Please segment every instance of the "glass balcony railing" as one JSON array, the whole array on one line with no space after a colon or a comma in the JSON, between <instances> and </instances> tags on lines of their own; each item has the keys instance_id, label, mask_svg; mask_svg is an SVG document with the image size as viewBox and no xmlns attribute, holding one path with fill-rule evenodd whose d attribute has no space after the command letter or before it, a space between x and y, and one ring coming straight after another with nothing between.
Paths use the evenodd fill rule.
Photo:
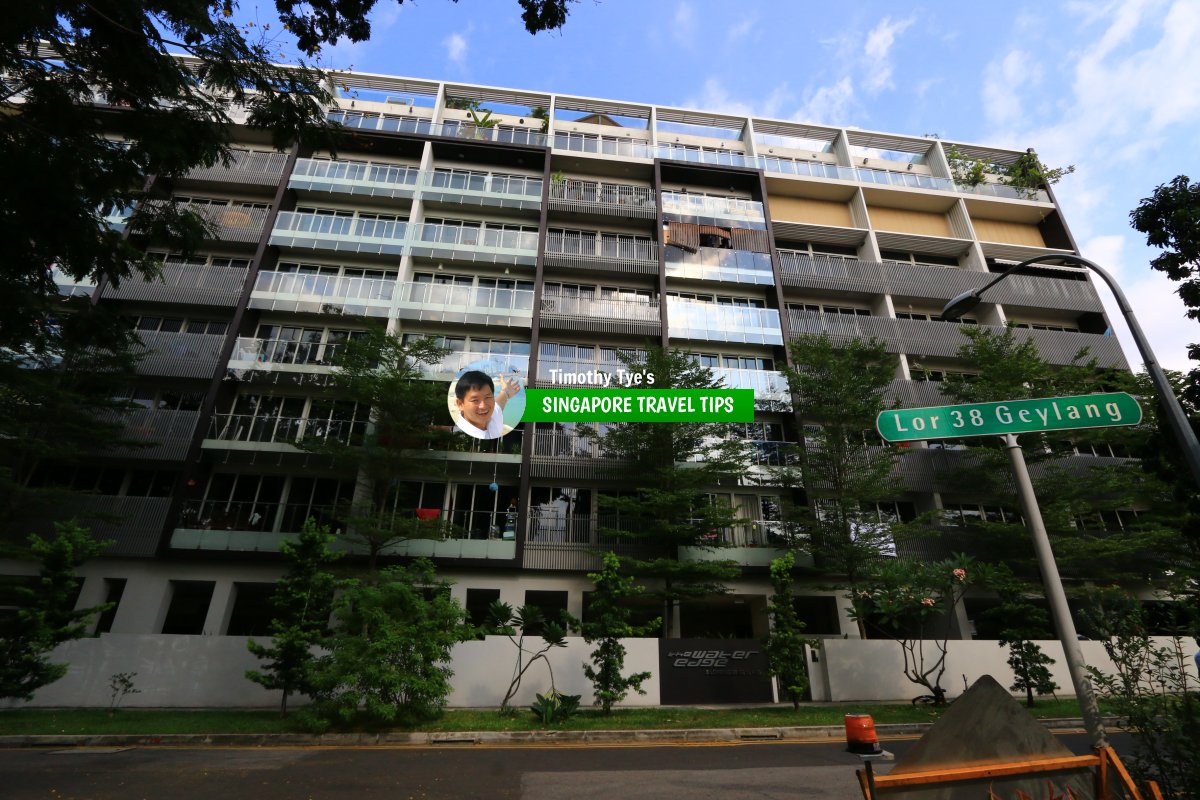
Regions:
<instances>
[{"instance_id":1,"label":"glass balcony railing","mask_svg":"<svg viewBox=\"0 0 1200 800\"><path fill-rule=\"evenodd\" d=\"M509 198L540 201L543 186L542 178L513 175L494 175L453 170L435 170L421 174L421 185L431 193L486 197Z\"/></svg>"},{"instance_id":2,"label":"glass balcony railing","mask_svg":"<svg viewBox=\"0 0 1200 800\"><path fill-rule=\"evenodd\" d=\"M853 168L823 162L784 158L771 156L760 156L757 160L757 166L766 172L804 177L828 178L852 181L857 179Z\"/></svg>"},{"instance_id":3,"label":"glass balcony railing","mask_svg":"<svg viewBox=\"0 0 1200 800\"><path fill-rule=\"evenodd\" d=\"M957 186L958 192L1015 199L1028 200L1040 202L1050 202L1049 194L1044 190L1024 189L1002 184L985 183L974 186L967 186L961 185Z\"/></svg>"},{"instance_id":4,"label":"glass balcony railing","mask_svg":"<svg viewBox=\"0 0 1200 800\"><path fill-rule=\"evenodd\" d=\"M402 221L306 212L280 212L271 236L271 244L286 246L314 247L319 246L334 250L398 255L402 254L407 231L407 223Z\"/></svg>"},{"instance_id":5,"label":"glass balcony railing","mask_svg":"<svg viewBox=\"0 0 1200 800\"><path fill-rule=\"evenodd\" d=\"M480 368L492 375L514 371L521 377L528 376L530 357L528 351L528 344L523 344L525 352L475 351L458 351L450 353L437 364L424 368L423 372L427 377L437 379L456 376L458 372L469 366L478 364ZM519 344L514 342L514 347Z\"/></svg>"},{"instance_id":6,"label":"glass balcony railing","mask_svg":"<svg viewBox=\"0 0 1200 800\"><path fill-rule=\"evenodd\" d=\"M306 367L331 367L344 342L324 342L277 339L263 339L252 337L238 337L231 359L231 366L249 364L269 369L271 365Z\"/></svg>"},{"instance_id":7,"label":"glass balcony railing","mask_svg":"<svg viewBox=\"0 0 1200 800\"><path fill-rule=\"evenodd\" d=\"M570 133L556 133L554 137L553 148L575 152L626 157L651 159L655 157L655 148L645 141L630 138L614 137L600 135L596 136Z\"/></svg>"},{"instance_id":8,"label":"glass balcony railing","mask_svg":"<svg viewBox=\"0 0 1200 800\"><path fill-rule=\"evenodd\" d=\"M421 243L444 246L455 249L468 248L491 253L517 253L525 255L536 255L538 244L538 235L536 231L527 231L499 228L493 228L470 225L452 225L432 223L425 223L419 227L419 239Z\"/></svg>"},{"instance_id":9,"label":"glass balcony railing","mask_svg":"<svg viewBox=\"0 0 1200 800\"><path fill-rule=\"evenodd\" d=\"M932 175L865 168L855 168L855 173L859 182L913 188L931 189L942 191L955 191L955 184L951 179L936 177Z\"/></svg>"},{"instance_id":10,"label":"glass balcony railing","mask_svg":"<svg viewBox=\"0 0 1200 800\"><path fill-rule=\"evenodd\" d=\"M774 309L754 308L684 300L668 296L668 324L671 338L783 345L778 311Z\"/></svg>"},{"instance_id":11,"label":"glass balcony railing","mask_svg":"<svg viewBox=\"0 0 1200 800\"><path fill-rule=\"evenodd\" d=\"M667 277L672 277L763 285L774 285L774 276L770 254L720 248L700 247L694 254L675 247L668 247L663 250Z\"/></svg>"},{"instance_id":12,"label":"glass balcony railing","mask_svg":"<svg viewBox=\"0 0 1200 800\"><path fill-rule=\"evenodd\" d=\"M367 427L366 421L334 420L299 418L269 417L241 414L216 414L211 418L207 438L214 441L227 442L287 444L294 445L301 441L312 442L337 442L347 445L357 445L362 443Z\"/></svg>"},{"instance_id":13,"label":"glass balcony railing","mask_svg":"<svg viewBox=\"0 0 1200 800\"><path fill-rule=\"evenodd\" d=\"M770 370L758 370L754 369L717 367L711 369L715 376L721 379L727 388L753 389L756 400L767 400L781 402L790 402L790 394L787 380L782 372Z\"/></svg>"},{"instance_id":14,"label":"glass balcony railing","mask_svg":"<svg viewBox=\"0 0 1200 800\"><path fill-rule=\"evenodd\" d=\"M534 291L526 289L500 288L429 283L407 283L402 286L399 307L422 312L431 312L435 318L445 318L449 315L465 316L469 322L472 317L498 315L516 317L532 318ZM428 313L405 315L423 319L431 318Z\"/></svg>"},{"instance_id":15,"label":"glass balcony railing","mask_svg":"<svg viewBox=\"0 0 1200 800\"><path fill-rule=\"evenodd\" d=\"M552 380L552 373L586 373L596 371L606 375L615 375L621 372L629 372L630 368L618 359L611 348L603 348L593 360L556 356L544 351L539 355L537 373L538 383L549 384Z\"/></svg>"},{"instance_id":16,"label":"glass balcony railing","mask_svg":"<svg viewBox=\"0 0 1200 800\"><path fill-rule=\"evenodd\" d=\"M420 174L418 169L410 166L369 163L360 163L322 159L299 159L289 180L289 187L377 196L404 197L411 196L418 183Z\"/></svg>"},{"instance_id":17,"label":"glass balcony railing","mask_svg":"<svg viewBox=\"0 0 1200 800\"><path fill-rule=\"evenodd\" d=\"M250 301L251 308L312 313L328 313L385 316L390 307L396 284L394 279L378 279L350 276L333 276L288 272L262 271L258 275Z\"/></svg>"},{"instance_id":18,"label":"glass balcony railing","mask_svg":"<svg viewBox=\"0 0 1200 800\"><path fill-rule=\"evenodd\" d=\"M664 214L728 219L763 222L765 218L762 203L747 199L715 197L688 193L666 191L662 192L662 209Z\"/></svg>"}]
</instances>

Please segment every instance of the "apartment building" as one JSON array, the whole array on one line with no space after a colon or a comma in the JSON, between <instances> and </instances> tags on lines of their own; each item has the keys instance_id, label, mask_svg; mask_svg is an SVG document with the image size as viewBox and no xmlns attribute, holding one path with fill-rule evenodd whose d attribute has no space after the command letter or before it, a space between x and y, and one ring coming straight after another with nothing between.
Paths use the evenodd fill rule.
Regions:
<instances>
[{"instance_id":1,"label":"apartment building","mask_svg":"<svg viewBox=\"0 0 1200 800\"><path fill-rule=\"evenodd\" d=\"M155 193L186 201L212 223L212 239L188 259L163 251L163 280L86 288L98 303L118 303L147 348L129 395L128 429L155 446L107 454L73 477L87 510L120 517L95 528L115 540L106 557L86 567L80 603L117 602L99 623L102 633L262 634L272 581L282 572L278 546L312 515L339 530L336 508L354 492L355 475L295 446L304 437L352 442L367 429L369 412L340 397L331 379L337 348L378 322L400 336L435 336L451 352L427 377L447 383L465 366L479 361L519 371L531 386L548 386L551 372L618 369L618 354L658 343L690 351L730 386L755 390L756 418L741 431L759 465L736 485L712 488L739 516L718 554L745 566L730 594L683 606L678 623L681 635L754 637L766 634L766 566L774 555L781 492L756 479L799 434L782 373L791 336L825 331L835 340L876 336L894 358L893 395L908 406L939 405L941 377L960 371L961 326L936 319L943 303L1019 259L1078 250L1050 190L1019 192L995 181L971 188L955 186L944 141L610 100L348 73L330 116L348 129L339 150L274 152L261 136L243 128L233 163L155 181ZM497 441L455 440L436 475L396 486L396 512L451 522L454 537L398 543L390 557L431 556L476 618L495 599L581 614L599 551L624 545L601 538L599 496L618 487L614 465L570 424L524 424ZM1083 346L1104 366L1127 367L1089 276L1076 268L1045 266L999 284L966 324L1018 327L1051 362L1067 364ZM940 483L956 455L952 446L912 447L900 462L905 491L877 511L884 520L940 508L969 520L1003 513ZM858 636L836 594L813 587L802 600L811 633ZM957 143L958 151L992 164L1011 164L1021 152ZM1098 463L1110 456L1090 451L1078 457Z\"/></svg>"}]
</instances>

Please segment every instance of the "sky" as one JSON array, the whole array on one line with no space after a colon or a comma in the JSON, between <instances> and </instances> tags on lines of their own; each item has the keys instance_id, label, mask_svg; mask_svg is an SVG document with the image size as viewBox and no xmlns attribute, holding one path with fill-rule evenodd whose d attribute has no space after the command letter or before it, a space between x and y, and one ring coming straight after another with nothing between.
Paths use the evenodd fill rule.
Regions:
<instances>
[{"instance_id":1,"label":"sky","mask_svg":"<svg viewBox=\"0 0 1200 800\"><path fill-rule=\"evenodd\" d=\"M846 4L800 0L578 0L562 30L532 36L523 29L516 0L409 0L402 5L378 0L370 41L328 46L318 61L324 67L685 107L947 139L1018 149L1033 147L1048 166L1076 166L1054 190L1083 255L1111 272L1124 290L1161 364L1167 369L1190 370L1186 345L1200 341L1200 322L1187 319L1173 283L1147 265L1156 253L1128 223L1128 213L1160 185L1183 173L1200 181L1200 0L978 0L970 3L863 0ZM1142 363L1107 289L1099 288L1132 366ZM238 17L266 21L274 4L243 2Z\"/></svg>"}]
</instances>

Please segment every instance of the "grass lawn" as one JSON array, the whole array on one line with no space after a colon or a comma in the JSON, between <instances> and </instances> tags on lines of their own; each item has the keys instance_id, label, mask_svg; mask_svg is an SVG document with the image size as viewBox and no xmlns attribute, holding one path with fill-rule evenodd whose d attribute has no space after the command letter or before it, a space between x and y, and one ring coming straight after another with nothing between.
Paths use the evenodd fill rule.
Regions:
<instances>
[{"instance_id":1,"label":"grass lawn","mask_svg":"<svg viewBox=\"0 0 1200 800\"><path fill-rule=\"evenodd\" d=\"M583 710L567 721L548 728L559 730L611 730L768 727L824 725L842 726L844 713L870 713L877 724L932 722L942 713L929 707L863 704L859 705L802 705L798 712L787 705L740 709L707 709L686 707L617 709L608 717L593 709ZM0 711L0 735L61 734L116 734L273 733L302 731L292 718L281 720L275 711L198 710L194 711L124 709L111 716L104 709L60 710L17 709ZM521 731L549 729L525 709L514 717L502 717L495 711L449 710L439 719L411 728L399 728L395 730L438 731ZM1031 712L1039 718L1079 717L1079 708L1073 700L1043 700Z\"/></svg>"}]
</instances>

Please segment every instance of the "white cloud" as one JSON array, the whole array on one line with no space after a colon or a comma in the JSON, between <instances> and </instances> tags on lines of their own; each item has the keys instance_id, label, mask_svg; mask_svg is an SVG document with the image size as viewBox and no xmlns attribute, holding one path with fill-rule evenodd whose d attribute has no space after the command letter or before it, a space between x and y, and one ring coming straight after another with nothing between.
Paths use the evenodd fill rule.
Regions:
<instances>
[{"instance_id":1,"label":"white cloud","mask_svg":"<svg viewBox=\"0 0 1200 800\"><path fill-rule=\"evenodd\" d=\"M834 84L820 87L809 95L807 100L795 113L792 118L799 121L821 124L846 124L854 101L854 88L850 76L845 76Z\"/></svg>"},{"instance_id":2,"label":"white cloud","mask_svg":"<svg viewBox=\"0 0 1200 800\"><path fill-rule=\"evenodd\" d=\"M992 62L986 67L983 91L983 105L986 116L993 125L1006 126L1017 124L1026 113L1026 98L1031 88L1040 84L1042 70L1031 53L1018 49L1010 50L1003 58Z\"/></svg>"},{"instance_id":3,"label":"white cloud","mask_svg":"<svg viewBox=\"0 0 1200 800\"><path fill-rule=\"evenodd\" d=\"M442 43L446 50L448 59L460 67L464 67L468 49L468 42L464 35L456 32L445 38Z\"/></svg>"},{"instance_id":4,"label":"white cloud","mask_svg":"<svg viewBox=\"0 0 1200 800\"><path fill-rule=\"evenodd\" d=\"M793 100L793 95L786 82L777 85L762 99L747 98L743 95L734 98L717 78L709 78L705 82L700 96L688 99L681 104L685 108L701 109L741 116L778 117L782 115L784 107Z\"/></svg>"},{"instance_id":5,"label":"white cloud","mask_svg":"<svg viewBox=\"0 0 1200 800\"><path fill-rule=\"evenodd\" d=\"M695 39L697 30L696 16L693 8L689 3L683 0L676 7L671 23L671 36L678 43L689 48L693 47L696 43Z\"/></svg>"},{"instance_id":6,"label":"white cloud","mask_svg":"<svg viewBox=\"0 0 1200 800\"><path fill-rule=\"evenodd\" d=\"M729 29L727 39L732 42L744 38L751 32L758 20L757 15L750 15Z\"/></svg>"},{"instance_id":7,"label":"white cloud","mask_svg":"<svg viewBox=\"0 0 1200 800\"><path fill-rule=\"evenodd\" d=\"M890 52L897 36L905 31L915 22L915 17L893 22L890 17L885 17L867 34L866 43L864 47L864 61L865 67L863 81L864 88L872 94L887 88L893 88L892 75L894 68L890 58Z\"/></svg>"}]
</instances>

